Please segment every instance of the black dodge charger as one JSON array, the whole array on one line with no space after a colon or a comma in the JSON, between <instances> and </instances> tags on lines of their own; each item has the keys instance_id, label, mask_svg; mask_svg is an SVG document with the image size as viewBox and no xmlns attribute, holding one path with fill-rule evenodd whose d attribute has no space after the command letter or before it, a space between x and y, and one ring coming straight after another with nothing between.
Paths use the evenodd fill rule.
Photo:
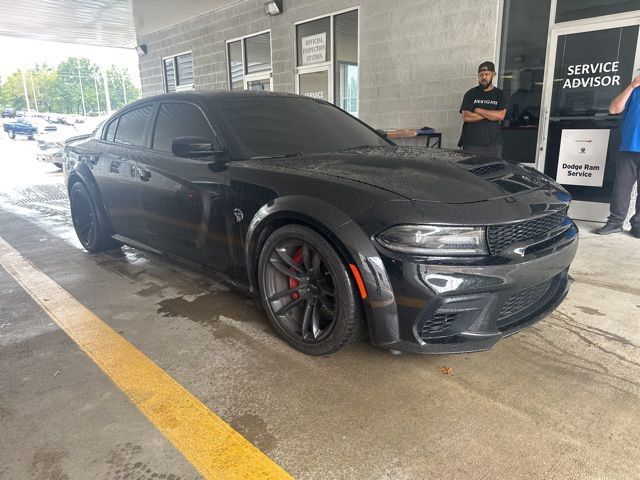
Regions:
<instances>
[{"instance_id":1,"label":"black dodge charger","mask_svg":"<svg viewBox=\"0 0 640 480\"><path fill-rule=\"evenodd\" d=\"M159 254L189 259L246 293L259 296L274 329L285 341L308 355L328 355L358 338L366 327L373 344L395 351L430 353L468 352L489 349L500 339L540 320L562 301L568 290L568 269L576 253L578 230L567 214L570 196L561 186L533 169L511 162L456 151L399 146L354 117L324 101L286 94L248 92L192 93L162 95L137 101L116 113L85 142L71 146L64 161L74 227L83 246L93 253L125 244Z\"/></svg>"}]
</instances>

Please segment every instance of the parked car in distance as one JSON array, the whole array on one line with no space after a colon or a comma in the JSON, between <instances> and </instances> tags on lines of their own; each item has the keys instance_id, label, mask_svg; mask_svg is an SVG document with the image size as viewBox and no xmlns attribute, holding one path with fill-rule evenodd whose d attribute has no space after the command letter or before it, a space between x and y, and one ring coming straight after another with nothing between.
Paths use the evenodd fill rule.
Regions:
<instances>
[{"instance_id":1,"label":"parked car in distance","mask_svg":"<svg viewBox=\"0 0 640 480\"><path fill-rule=\"evenodd\" d=\"M102 122L96 125L100 118L95 117L89 122L78 127L74 125L66 126L47 125L44 132L36 134L36 139L39 149L36 155L37 160L47 163L51 163L62 170L63 166L62 161L65 149L74 144L87 139L92 135Z\"/></svg>"},{"instance_id":2,"label":"parked car in distance","mask_svg":"<svg viewBox=\"0 0 640 480\"><path fill-rule=\"evenodd\" d=\"M30 139L33 139L35 134L38 132L38 128L26 119L21 118L13 122L4 122L3 127L4 131L8 134L9 138L14 139L18 135L26 136Z\"/></svg>"},{"instance_id":3,"label":"parked car in distance","mask_svg":"<svg viewBox=\"0 0 640 480\"><path fill-rule=\"evenodd\" d=\"M15 118L16 116L16 110L13 108L4 108L1 115L2 115L2 118Z\"/></svg>"},{"instance_id":4,"label":"parked car in distance","mask_svg":"<svg viewBox=\"0 0 640 480\"><path fill-rule=\"evenodd\" d=\"M309 355L327 355L356 340L365 327L373 344L395 351L426 353L470 352L491 348L497 341L542 319L564 299L569 285L568 271L577 249L578 229L567 214L571 196L560 185L532 168L490 157L448 150L397 146L364 123L325 101L300 96L261 92L183 92L142 99L117 112L87 140L70 146L64 158L73 224L82 245L91 253L117 247L123 243L159 254L190 259L242 291L258 296L275 331L291 345Z\"/></svg>"}]
</instances>

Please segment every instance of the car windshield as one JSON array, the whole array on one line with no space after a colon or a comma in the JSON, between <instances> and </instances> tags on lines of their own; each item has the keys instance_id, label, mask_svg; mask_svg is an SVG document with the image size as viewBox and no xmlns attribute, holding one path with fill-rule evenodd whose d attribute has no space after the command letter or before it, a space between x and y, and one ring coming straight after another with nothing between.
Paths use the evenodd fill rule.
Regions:
<instances>
[{"instance_id":1,"label":"car windshield","mask_svg":"<svg viewBox=\"0 0 640 480\"><path fill-rule=\"evenodd\" d=\"M379 146L390 144L365 125L328 103L301 97L290 97L274 95L259 95L243 97L232 97L220 99L216 102L219 112L217 119L233 159L268 158L338 151L364 146Z\"/></svg>"}]
</instances>

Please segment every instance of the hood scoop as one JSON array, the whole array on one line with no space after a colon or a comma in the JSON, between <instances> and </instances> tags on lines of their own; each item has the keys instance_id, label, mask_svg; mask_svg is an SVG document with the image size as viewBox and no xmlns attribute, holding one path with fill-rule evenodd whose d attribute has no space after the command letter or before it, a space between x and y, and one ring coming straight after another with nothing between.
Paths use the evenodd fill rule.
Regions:
<instances>
[{"instance_id":1,"label":"hood scoop","mask_svg":"<svg viewBox=\"0 0 640 480\"><path fill-rule=\"evenodd\" d=\"M503 174L506 167L504 163L491 163L483 166L475 167L469 170L469 172L479 176L486 176L498 173Z\"/></svg>"}]
</instances>

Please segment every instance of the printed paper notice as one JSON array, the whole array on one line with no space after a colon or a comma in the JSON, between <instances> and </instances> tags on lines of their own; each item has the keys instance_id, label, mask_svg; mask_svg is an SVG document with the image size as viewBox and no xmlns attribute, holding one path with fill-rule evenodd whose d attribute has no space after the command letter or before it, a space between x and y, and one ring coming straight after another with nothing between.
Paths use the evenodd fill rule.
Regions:
<instances>
[{"instance_id":1,"label":"printed paper notice","mask_svg":"<svg viewBox=\"0 0 640 480\"><path fill-rule=\"evenodd\" d=\"M326 32L315 34L310 36L302 37L301 44L302 42L302 65L307 65L326 61Z\"/></svg>"},{"instance_id":2,"label":"printed paper notice","mask_svg":"<svg viewBox=\"0 0 640 480\"><path fill-rule=\"evenodd\" d=\"M562 133L556 179L558 183L566 185L576 185L602 187L610 133L610 129L564 129Z\"/></svg>"}]
</instances>

